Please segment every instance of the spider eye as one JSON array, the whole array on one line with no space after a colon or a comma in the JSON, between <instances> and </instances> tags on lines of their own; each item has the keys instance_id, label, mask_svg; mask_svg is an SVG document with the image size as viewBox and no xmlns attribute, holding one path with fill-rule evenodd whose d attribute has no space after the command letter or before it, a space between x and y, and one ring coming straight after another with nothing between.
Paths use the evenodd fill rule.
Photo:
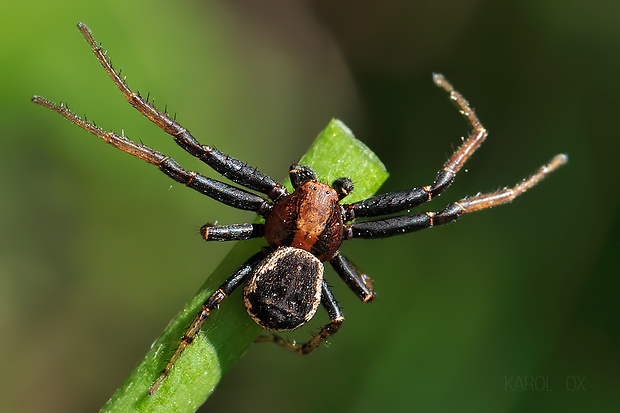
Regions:
<instances>
[{"instance_id":1,"label":"spider eye","mask_svg":"<svg viewBox=\"0 0 620 413\"><path fill-rule=\"evenodd\" d=\"M337 192L339 200L341 200L351 193L353 191L354 187L353 183L350 178L342 177L335 180L332 185L332 188Z\"/></svg>"},{"instance_id":2,"label":"spider eye","mask_svg":"<svg viewBox=\"0 0 620 413\"><path fill-rule=\"evenodd\" d=\"M295 189L307 181L317 181L318 179L316 174L310 167L293 164L289 169L289 175L292 184Z\"/></svg>"}]
</instances>

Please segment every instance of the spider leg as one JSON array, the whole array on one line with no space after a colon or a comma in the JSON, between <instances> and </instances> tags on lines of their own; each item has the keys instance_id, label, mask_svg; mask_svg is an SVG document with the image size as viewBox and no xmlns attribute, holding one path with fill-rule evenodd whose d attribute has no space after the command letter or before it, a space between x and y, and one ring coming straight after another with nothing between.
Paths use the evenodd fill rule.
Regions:
<instances>
[{"instance_id":1,"label":"spider leg","mask_svg":"<svg viewBox=\"0 0 620 413\"><path fill-rule=\"evenodd\" d=\"M441 74L433 74L433 79L436 85L442 88L450 94L450 98L455 102L461 113L471 125L472 131L469 136L444 165L437 175L432 185L379 195L348 205L343 205L347 214L347 218L350 220L356 217L371 217L381 215L386 215L410 209L428 201L437 196L451 184L457 172L461 169L463 165L481 144L488 134L468 102Z\"/></svg>"},{"instance_id":2,"label":"spider leg","mask_svg":"<svg viewBox=\"0 0 620 413\"><path fill-rule=\"evenodd\" d=\"M322 289L321 302L327 311L330 318L330 323L322 327L322 329L307 342L303 344L299 344L288 341L275 334L269 335L262 335L257 338L255 342L272 342L284 348L302 355L309 354L328 338L338 331L344 319L343 315L332 292L328 286L325 280L323 280Z\"/></svg>"},{"instance_id":3,"label":"spider leg","mask_svg":"<svg viewBox=\"0 0 620 413\"><path fill-rule=\"evenodd\" d=\"M176 181L185 185L201 193L227 205L240 209L254 211L262 215L267 213L271 208L271 204L261 197L236 187L204 176L195 172L185 170L174 160L144 145L135 142L123 136L118 135L112 132L108 132L91 123L84 120L71 111L63 104L57 105L39 96L33 96L32 101L57 112L76 125L97 136L106 142L121 150L146 161L156 166L165 174Z\"/></svg>"},{"instance_id":4,"label":"spider leg","mask_svg":"<svg viewBox=\"0 0 620 413\"><path fill-rule=\"evenodd\" d=\"M208 223L201 227L200 232L205 241L236 241L262 237L264 236L264 224L257 224L251 223L227 225L220 226Z\"/></svg>"},{"instance_id":5,"label":"spider leg","mask_svg":"<svg viewBox=\"0 0 620 413\"><path fill-rule=\"evenodd\" d=\"M329 261L336 272L352 291L365 303L372 301L375 297L372 280L364 273L339 252Z\"/></svg>"},{"instance_id":6,"label":"spider leg","mask_svg":"<svg viewBox=\"0 0 620 413\"><path fill-rule=\"evenodd\" d=\"M101 45L96 42L90 29L84 23L78 23L78 27L94 52L96 57L130 104L163 130L172 136L177 144L190 154L198 158L227 178L245 187L265 194L274 201L288 193L287 189L274 179L243 162L229 156L210 146L200 144L189 132L178 123L145 99L138 93L132 91L121 76L113 67Z\"/></svg>"},{"instance_id":7,"label":"spider leg","mask_svg":"<svg viewBox=\"0 0 620 413\"><path fill-rule=\"evenodd\" d=\"M180 343L155 382L150 387L148 393L150 395L154 393L169 374L183 352L193 341L210 315L213 310L218 308L221 302L243 283L247 277L258 263L265 257L266 253L263 249L251 257L216 290L202 305L201 309L183 336Z\"/></svg>"},{"instance_id":8,"label":"spider leg","mask_svg":"<svg viewBox=\"0 0 620 413\"><path fill-rule=\"evenodd\" d=\"M379 220L375 220L350 224L344 238L380 238L403 234L434 226L444 224L456 220L463 214L511 202L515 198L538 183L548 174L567 162L567 155L556 155L548 164L543 166L532 176L511 188L506 188L493 192L466 198L450 204L439 213L431 212L397 216Z\"/></svg>"}]
</instances>

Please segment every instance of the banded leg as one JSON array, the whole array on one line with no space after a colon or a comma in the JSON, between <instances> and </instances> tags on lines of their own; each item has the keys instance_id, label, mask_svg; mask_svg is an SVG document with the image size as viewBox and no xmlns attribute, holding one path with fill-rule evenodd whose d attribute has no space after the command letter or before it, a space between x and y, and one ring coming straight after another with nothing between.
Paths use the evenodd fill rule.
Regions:
<instances>
[{"instance_id":1,"label":"banded leg","mask_svg":"<svg viewBox=\"0 0 620 413\"><path fill-rule=\"evenodd\" d=\"M322 291L321 302L327 311L330 318L331 322L323 327L318 333L307 342L302 345L287 341L275 334L259 336L255 342L272 342L284 348L302 355L309 354L328 338L339 330L344 320L344 317L332 293L324 279L322 286Z\"/></svg>"},{"instance_id":2,"label":"banded leg","mask_svg":"<svg viewBox=\"0 0 620 413\"><path fill-rule=\"evenodd\" d=\"M372 280L363 272L339 252L337 252L335 256L329 262L340 277L347 285L364 303L371 302L375 297Z\"/></svg>"},{"instance_id":3,"label":"banded leg","mask_svg":"<svg viewBox=\"0 0 620 413\"><path fill-rule=\"evenodd\" d=\"M55 111L76 125L97 136L109 144L121 150L157 166L167 176L201 193L227 205L240 209L253 211L264 216L271 208L271 204L261 197L236 187L191 171L185 171L177 162L157 151L112 132L108 132L93 124L84 120L71 111L64 104L58 105L38 96L34 96L31 101Z\"/></svg>"},{"instance_id":4,"label":"banded leg","mask_svg":"<svg viewBox=\"0 0 620 413\"><path fill-rule=\"evenodd\" d=\"M148 393L150 395L156 391L168 375L183 352L193 341L210 315L213 310L218 308L221 302L235 290L238 286L242 284L257 264L265 257L266 253L261 251L250 258L233 274L203 303L200 311L184 334L179 345L158 378L150 387Z\"/></svg>"},{"instance_id":5,"label":"banded leg","mask_svg":"<svg viewBox=\"0 0 620 413\"><path fill-rule=\"evenodd\" d=\"M472 127L472 131L469 136L439 171L432 185L379 195L344 206L348 221L358 217L371 217L381 215L386 215L410 209L428 201L437 196L452 183L456 174L481 144L488 134L468 102L441 74L433 74L433 80L437 86L441 87L450 94L450 98L455 102L461 113L467 120Z\"/></svg>"},{"instance_id":6,"label":"banded leg","mask_svg":"<svg viewBox=\"0 0 620 413\"><path fill-rule=\"evenodd\" d=\"M163 130L172 136L177 144L190 154L200 159L219 173L236 183L265 194L274 201L288 193L285 187L267 175L241 161L227 155L210 146L200 144L189 132L173 119L150 103L139 94L131 90L117 71L113 67L101 45L96 42L90 29L84 23L78 23L78 27L93 50L96 57L130 104Z\"/></svg>"},{"instance_id":7,"label":"banded leg","mask_svg":"<svg viewBox=\"0 0 620 413\"><path fill-rule=\"evenodd\" d=\"M345 234L346 239L357 238L377 238L388 237L416 231L436 225L441 225L456 220L463 214L511 202L515 198L542 180L545 176L567 162L567 155L556 155L550 162L539 169L534 175L511 188L505 188L491 193L481 194L452 203L438 213L432 212L397 216L383 219L350 224Z\"/></svg>"}]
</instances>

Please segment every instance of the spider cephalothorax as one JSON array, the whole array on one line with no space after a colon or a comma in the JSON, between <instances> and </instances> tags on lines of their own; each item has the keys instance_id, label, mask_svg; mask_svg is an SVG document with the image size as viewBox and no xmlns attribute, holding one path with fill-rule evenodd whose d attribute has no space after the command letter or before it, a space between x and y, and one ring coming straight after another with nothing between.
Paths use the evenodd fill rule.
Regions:
<instances>
[{"instance_id":1,"label":"spider cephalothorax","mask_svg":"<svg viewBox=\"0 0 620 413\"><path fill-rule=\"evenodd\" d=\"M549 173L567 161L566 155L558 155L527 179L512 187L470 197L451 203L438 212L407 213L410 209L429 201L445 190L466 161L485 139L487 132L465 99L439 74L433 74L434 83L448 92L472 127L470 135L441 168L432 184L397 192L387 193L349 204L340 203L354 188L349 178L339 178L331 185L320 182L312 168L292 164L289 173L294 190L291 194L285 187L260 171L209 146L200 144L185 128L129 88L112 66L86 26L79 22L79 27L100 62L129 102L144 115L173 137L177 144L224 176L244 189L184 169L172 159L146 146L100 128L82 119L65 107L34 95L32 100L59 113L72 122L114 146L154 165L172 179L225 204L239 209L253 211L265 218L265 224L206 225L201 228L202 237L208 241L229 241L265 237L267 245L247 260L208 298L183 336L177 349L149 391L153 393L169 373L185 348L190 345L213 310L234 290L243 284L243 300L249 315L258 324L269 331L283 331L297 329L312 318L320 304L326 309L331 321L304 344L289 342L274 334L260 337L259 341L270 341L300 354L308 354L340 328L344 317L324 277L323 262L328 262L347 285L364 303L374 299L372 281L345 258L338 250L342 242L354 238L379 238L403 234L454 221L463 214L509 202L536 184ZM247 190L265 194L265 198ZM360 222L355 218L367 218Z\"/></svg>"},{"instance_id":2,"label":"spider cephalothorax","mask_svg":"<svg viewBox=\"0 0 620 413\"><path fill-rule=\"evenodd\" d=\"M275 248L285 246L290 246L310 252L322 261L329 261L336 253L343 239L344 218L344 211L338 202L347 194L324 183L319 182L311 169L293 164L290 170L291 181L295 190L292 194L277 202L267 216L265 222L265 238L270 247ZM344 181L340 180L335 183L336 188ZM348 188L352 188L351 181L347 179Z\"/></svg>"}]
</instances>

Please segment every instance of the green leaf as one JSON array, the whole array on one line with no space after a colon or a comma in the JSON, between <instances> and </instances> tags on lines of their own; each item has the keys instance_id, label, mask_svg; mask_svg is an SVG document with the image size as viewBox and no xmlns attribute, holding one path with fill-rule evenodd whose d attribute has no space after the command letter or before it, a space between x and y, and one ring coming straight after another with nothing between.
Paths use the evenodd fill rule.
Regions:
<instances>
[{"instance_id":1,"label":"green leaf","mask_svg":"<svg viewBox=\"0 0 620 413\"><path fill-rule=\"evenodd\" d=\"M222 376L245 352L262 331L249 317L237 295L223 302L219 309L213 313L201 332L184 352L167 378L153 395L148 396L147 392L176 348L185 330L194 318L202 304L219 286L230 275L248 258L264 245L264 239L256 239L237 243L197 293L171 322L136 368L103 408L103 412L126 412L130 411L153 412L193 412L209 397ZM349 203L372 196L387 178L388 174L380 160L362 143L354 138L351 132L341 121L333 119L319 135L299 164L312 166L322 182L331 183L339 177L351 177L356 189L344 200Z\"/></svg>"}]
</instances>

